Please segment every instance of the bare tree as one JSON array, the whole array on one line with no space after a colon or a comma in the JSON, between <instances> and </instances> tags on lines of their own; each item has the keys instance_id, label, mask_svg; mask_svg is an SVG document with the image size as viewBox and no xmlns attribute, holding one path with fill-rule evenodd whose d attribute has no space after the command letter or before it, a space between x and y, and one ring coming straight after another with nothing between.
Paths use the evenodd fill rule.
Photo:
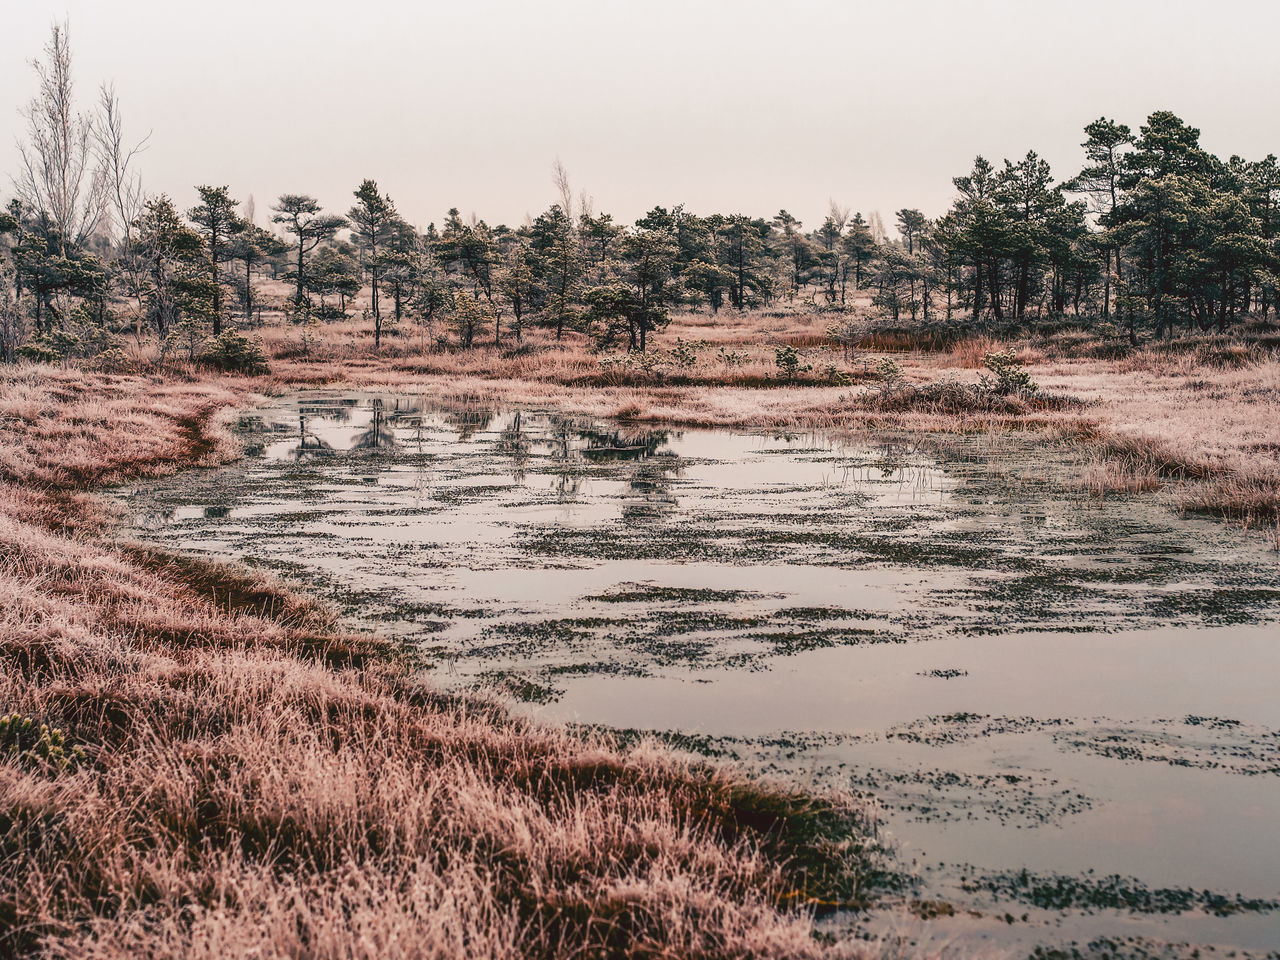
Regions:
<instances>
[{"instance_id":1,"label":"bare tree","mask_svg":"<svg viewBox=\"0 0 1280 960\"><path fill-rule=\"evenodd\" d=\"M20 197L56 232L61 253L65 258L69 245L81 244L93 235L105 211L107 177L101 167L94 164L92 123L87 117L74 111L74 89L68 31L66 24L52 26L43 61L31 61L39 80L39 91L22 112L27 124L27 142L18 144L23 168L13 182Z\"/></svg>"},{"instance_id":2,"label":"bare tree","mask_svg":"<svg viewBox=\"0 0 1280 960\"><path fill-rule=\"evenodd\" d=\"M134 169L134 159L144 149L151 136L150 132L134 145L128 146L124 138L122 113L113 85L104 83L100 89L98 117L93 129L97 156L104 179L109 213L118 231L122 272L130 294L138 303L138 332L141 333L144 285L144 266L135 235L135 224L141 212L145 198L141 178Z\"/></svg>"},{"instance_id":3,"label":"bare tree","mask_svg":"<svg viewBox=\"0 0 1280 960\"><path fill-rule=\"evenodd\" d=\"M833 199L829 199L829 210L828 215L832 222L836 230L837 236L842 235L850 219L851 211L849 207L840 205Z\"/></svg>"},{"instance_id":4,"label":"bare tree","mask_svg":"<svg viewBox=\"0 0 1280 960\"><path fill-rule=\"evenodd\" d=\"M568 172L562 162L557 158L553 165L553 182L560 195L562 208L572 228L575 222L573 193Z\"/></svg>"}]
</instances>

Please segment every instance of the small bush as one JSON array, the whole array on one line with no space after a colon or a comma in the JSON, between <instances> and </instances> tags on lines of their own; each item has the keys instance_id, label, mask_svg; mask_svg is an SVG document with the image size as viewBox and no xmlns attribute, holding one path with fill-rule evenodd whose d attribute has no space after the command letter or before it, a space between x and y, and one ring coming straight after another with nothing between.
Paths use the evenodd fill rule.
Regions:
<instances>
[{"instance_id":1,"label":"small bush","mask_svg":"<svg viewBox=\"0 0 1280 960\"><path fill-rule=\"evenodd\" d=\"M718 349L717 357L724 366L728 368L733 368L742 366L748 359L748 354L744 352L731 350L726 350L723 346Z\"/></svg>"},{"instance_id":2,"label":"small bush","mask_svg":"<svg viewBox=\"0 0 1280 960\"><path fill-rule=\"evenodd\" d=\"M205 351L201 358L205 364L224 371L254 375L266 373L268 369L267 358L259 342L248 339L234 330L228 329L216 337L212 337L205 341Z\"/></svg>"},{"instance_id":3,"label":"small bush","mask_svg":"<svg viewBox=\"0 0 1280 960\"><path fill-rule=\"evenodd\" d=\"M839 369L833 364L828 364L824 369L824 379L835 385L842 386L849 386L853 381L849 374L845 371Z\"/></svg>"},{"instance_id":4,"label":"small bush","mask_svg":"<svg viewBox=\"0 0 1280 960\"><path fill-rule=\"evenodd\" d=\"M83 347L81 339L74 333L62 330L56 330L31 339L16 350L16 354L20 358L42 363L57 363L64 359L79 355Z\"/></svg>"},{"instance_id":5,"label":"small bush","mask_svg":"<svg viewBox=\"0 0 1280 960\"><path fill-rule=\"evenodd\" d=\"M812 370L812 364L802 364L800 355L793 346L787 345L775 349L775 363L781 374L788 381L794 380L798 375Z\"/></svg>"},{"instance_id":6,"label":"small bush","mask_svg":"<svg viewBox=\"0 0 1280 960\"><path fill-rule=\"evenodd\" d=\"M689 369L695 366L697 361L697 343L691 343L677 337L676 344L671 351L672 360L678 368Z\"/></svg>"},{"instance_id":7,"label":"small bush","mask_svg":"<svg viewBox=\"0 0 1280 960\"><path fill-rule=\"evenodd\" d=\"M884 356L877 364L875 371L876 376L881 382L881 393L887 395L896 391L903 381L904 377L903 367L892 359Z\"/></svg>"},{"instance_id":8,"label":"small bush","mask_svg":"<svg viewBox=\"0 0 1280 960\"><path fill-rule=\"evenodd\" d=\"M1038 386L1024 369L1022 363L1010 352L993 352L983 356L983 366L993 374L989 377L984 374L980 379L980 384L983 389L996 396L1030 396L1038 390Z\"/></svg>"},{"instance_id":9,"label":"small bush","mask_svg":"<svg viewBox=\"0 0 1280 960\"><path fill-rule=\"evenodd\" d=\"M84 760L84 751L78 747L67 747L62 731L17 713L0 716L0 757L15 759L25 767L62 769Z\"/></svg>"},{"instance_id":10,"label":"small bush","mask_svg":"<svg viewBox=\"0 0 1280 960\"><path fill-rule=\"evenodd\" d=\"M130 359L123 349L114 346L106 349L93 358L89 365L94 369L104 372L117 373L127 370L130 366Z\"/></svg>"}]
</instances>

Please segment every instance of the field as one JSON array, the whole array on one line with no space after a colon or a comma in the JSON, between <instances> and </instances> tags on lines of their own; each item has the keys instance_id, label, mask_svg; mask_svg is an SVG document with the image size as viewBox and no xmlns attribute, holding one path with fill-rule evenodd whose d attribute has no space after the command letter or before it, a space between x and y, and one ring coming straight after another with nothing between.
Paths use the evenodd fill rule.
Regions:
<instances>
[{"instance_id":1,"label":"field","mask_svg":"<svg viewBox=\"0 0 1280 960\"><path fill-rule=\"evenodd\" d=\"M856 433L871 427L964 434L1015 431L1042 444L1075 448L1090 461L1082 496L1150 493L1175 511L1197 511L1280 539L1280 364L1275 327L1257 324L1246 339L1179 342L1137 348L1067 329L959 336L925 344L906 334L864 334L849 350L831 342L823 314L792 308L767 314L681 314L654 344L663 365L602 359L574 334L557 344L546 331L526 330L521 345L436 348L432 330L396 330L375 355L368 329L352 321L305 331L269 320L260 335L272 370L261 377L225 375L137 344L116 370L20 365L0 372L0 702L16 715L0 739L9 756L0 769L0 945L62 956L346 956L800 956L834 951L815 933L812 914L894 893L870 814L847 796L812 794L708 764L653 741L567 731L514 717L495 701L435 691L418 673L413 654L388 638L355 631L323 603L260 573L124 542L113 533L120 517L96 492L109 485L232 461L240 452L228 427L238 410L302 387L383 388L442 401L476 398L633 422ZM976 388L986 354L1012 352L1040 387L1025 397ZM886 942L839 949L878 956L899 948ZM799 354L794 372L779 366L777 351L791 345Z\"/></svg>"}]
</instances>

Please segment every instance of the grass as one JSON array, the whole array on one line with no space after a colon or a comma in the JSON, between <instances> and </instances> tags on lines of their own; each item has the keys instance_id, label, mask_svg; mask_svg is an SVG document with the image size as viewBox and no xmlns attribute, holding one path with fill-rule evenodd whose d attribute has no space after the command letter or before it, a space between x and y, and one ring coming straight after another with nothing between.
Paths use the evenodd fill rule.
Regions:
<instances>
[{"instance_id":1,"label":"grass","mask_svg":"<svg viewBox=\"0 0 1280 960\"><path fill-rule=\"evenodd\" d=\"M265 576L106 540L112 518L90 492L95 486L231 457L218 412L271 385L263 381L189 381L16 367L0 376L0 709L58 729L85 760L74 765L35 764L27 754L0 756L0 954L56 957L373 956L816 956L828 950L813 934L812 912L864 902L880 872L860 808L837 797L810 797L685 759L658 745L538 727L482 700L439 697L415 678L411 662L382 640L340 631L331 612Z\"/></svg>"}]
</instances>

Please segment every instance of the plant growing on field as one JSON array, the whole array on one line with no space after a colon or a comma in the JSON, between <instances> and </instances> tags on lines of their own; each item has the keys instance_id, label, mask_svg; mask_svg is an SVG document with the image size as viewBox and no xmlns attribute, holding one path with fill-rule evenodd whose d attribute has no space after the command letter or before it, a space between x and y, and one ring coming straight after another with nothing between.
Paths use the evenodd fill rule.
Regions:
<instances>
[{"instance_id":1,"label":"plant growing on field","mask_svg":"<svg viewBox=\"0 0 1280 960\"><path fill-rule=\"evenodd\" d=\"M686 341L681 338L677 338L676 344L671 351L672 360L676 366L685 369L695 367L697 360L697 350L699 343Z\"/></svg>"},{"instance_id":2,"label":"plant growing on field","mask_svg":"<svg viewBox=\"0 0 1280 960\"><path fill-rule=\"evenodd\" d=\"M841 370L832 364L828 364L824 369L824 379L835 385L842 386L846 386L851 385L852 381L847 372Z\"/></svg>"},{"instance_id":3,"label":"plant growing on field","mask_svg":"<svg viewBox=\"0 0 1280 960\"><path fill-rule=\"evenodd\" d=\"M843 356L847 362L854 358L856 343L862 331L855 316L851 313L846 313L839 319L829 324L826 330L826 336L841 347Z\"/></svg>"},{"instance_id":4,"label":"plant growing on field","mask_svg":"<svg viewBox=\"0 0 1280 960\"><path fill-rule=\"evenodd\" d=\"M304 353L309 353L311 349L319 323L319 317L310 296L300 299L290 299L284 303L284 313L287 321L301 328L301 345Z\"/></svg>"},{"instance_id":5,"label":"plant growing on field","mask_svg":"<svg viewBox=\"0 0 1280 960\"><path fill-rule=\"evenodd\" d=\"M201 359L205 363L223 371L241 373L252 375L266 373L268 369L267 358L259 342L245 337L233 329L226 329L219 336L211 337L205 341L205 352Z\"/></svg>"},{"instance_id":6,"label":"plant growing on field","mask_svg":"<svg viewBox=\"0 0 1280 960\"><path fill-rule=\"evenodd\" d=\"M881 391L882 395L892 394L900 387L904 379L904 371L898 362L888 357L883 357L878 362L875 369L876 376L881 381Z\"/></svg>"},{"instance_id":7,"label":"plant growing on field","mask_svg":"<svg viewBox=\"0 0 1280 960\"><path fill-rule=\"evenodd\" d=\"M784 379L788 381L794 380L798 375L812 370L812 364L803 364L800 355L792 345L786 345L775 349L775 363Z\"/></svg>"},{"instance_id":8,"label":"plant growing on field","mask_svg":"<svg viewBox=\"0 0 1280 960\"><path fill-rule=\"evenodd\" d=\"M126 370L130 364L129 357L122 348L112 345L98 354L91 360L91 366L95 369L105 372L117 373Z\"/></svg>"},{"instance_id":9,"label":"plant growing on field","mask_svg":"<svg viewBox=\"0 0 1280 960\"><path fill-rule=\"evenodd\" d=\"M661 377L664 367L668 365L668 359L659 353L633 353L627 356L629 365L649 375Z\"/></svg>"},{"instance_id":10,"label":"plant growing on field","mask_svg":"<svg viewBox=\"0 0 1280 960\"><path fill-rule=\"evenodd\" d=\"M493 308L472 296L459 294L455 299L452 319L454 328L464 348L472 348L477 332L487 328L494 319Z\"/></svg>"},{"instance_id":11,"label":"plant growing on field","mask_svg":"<svg viewBox=\"0 0 1280 960\"><path fill-rule=\"evenodd\" d=\"M74 333L66 330L54 330L31 339L17 350L17 356L36 362L53 363L79 355L82 347L81 339Z\"/></svg>"},{"instance_id":12,"label":"plant growing on field","mask_svg":"<svg viewBox=\"0 0 1280 960\"><path fill-rule=\"evenodd\" d=\"M1038 386L1024 369L1022 363L1009 352L996 352L983 355L983 365L993 376L981 375L980 380L981 388L996 396L1024 396L1033 394L1038 390Z\"/></svg>"},{"instance_id":13,"label":"plant growing on field","mask_svg":"<svg viewBox=\"0 0 1280 960\"><path fill-rule=\"evenodd\" d=\"M727 350L723 346L718 349L717 357L724 366L729 368L740 367L747 361L748 357L747 353L741 351Z\"/></svg>"},{"instance_id":14,"label":"plant growing on field","mask_svg":"<svg viewBox=\"0 0 1280 960\"><path fill-rule=\"evenodd\" d=\"M30 767L47 767L62 769L84 760L84 751L76 745L68 748L62 731L17 713L0 716L0 756L16 759L20 764Z\"/></svg>"},{"instance_id":15,"label":"plant growing on field","mask_svg":"<svg viewBox=\"0 0 1280 960\"><path fill-rule=\"evenodd\" d=\"M188 361L195 361L210 336L210 330L208 324L196 318L186 317L173 323L160 343L160 356L162 361L181 350L185 350Z\"/></svg>"}]
</instances>

